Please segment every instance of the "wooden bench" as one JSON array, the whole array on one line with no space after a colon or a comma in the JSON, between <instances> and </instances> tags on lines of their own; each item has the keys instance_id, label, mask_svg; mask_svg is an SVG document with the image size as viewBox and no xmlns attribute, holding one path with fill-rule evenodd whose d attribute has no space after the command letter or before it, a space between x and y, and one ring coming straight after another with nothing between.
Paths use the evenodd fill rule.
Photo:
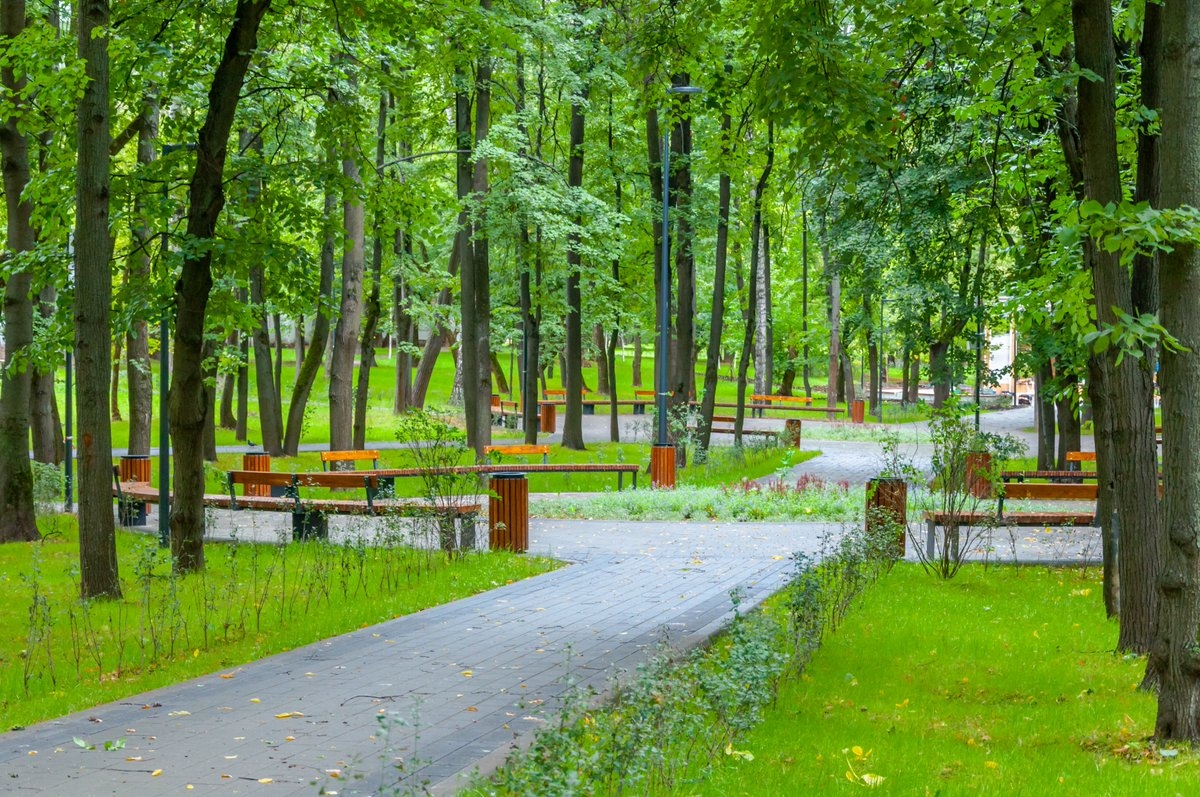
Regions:
<instances>
[{"instance_id":1,"label":"wooden bench","mask_svg":"<svg viewBox=\"0 0 1200 797\"><path fill-rule=\"evenodd\" d=\"M713 414L712 419L711 433L735 434L736 416L718 415ZM778 437L779 432L775 430L748 428L743 427L742 435L757 436L767 439L773 439ZM688 427L690 431L699 431L699 425L693 425Z\"/></svg>"},{"instance_id":2,"label":"wooden bench","mask_svg":"<svg viewBox=\"0 0 1200 797\"><path fill-rule=\"evenodd\" d=\"M379 450L344 450L340 451L320 451L320 457L323 471L329 471L332 465L336 471L336 465L343 463L353 463L370 460L372 464L372 469L377 469L380 455Z\"/></svg>"},{"instance_id":3,"label":"wooden bench","mask_svg":"<svg viewBox=\"0 0 1200 797\"><path fill-rule=\"evenodd\" d=\"M1094 451L1090 452L1080 451L1067 452L1065 459L1066 459L1068 470L1077 471L1083 470L1082 463L1087 462L1096 462L1096 455Z\"/></svg>"},{"instance_id":4,"label":"wooden bench","mask_svg":"<svg viewBox=\"0 0 1200 797\"><path fill-rule=\"evenodd\" d=\"M752 402L769 406L776 403L783 405L793 404L807 406L811 406L813 398L806 396L778 395L767 394L753 394L749 397Z\"/></svg>"},{"instance_id":5,"label":"wooden bench","mask_svg":"<svg viewBox=\"0 0 1200 797\"><path fill-rule=\"evenodd\" d=\"M543 391L543 398L547 400L556 400L565 401L566 397L566 388L548 388ZM585 398L590 391L585 388L581 390L581 396Z\"/></svg>"},{"instance_id":6,"label":"wooden bench","mask_svg":"<svg viewBox=\"0 0 1200 797\"><path fill-rule=\"evenodd\" d=\"M656 399L656 392L653 390L643 390L635 389L634 392L633 414L645 414L645 408L647 404L654 404Z\"/></svg>"},{"instance_id":7,"label":"wooden bench","mask_svg":"<svg viewBox=\"0 0 1200 797\"><path fill-rule=\"evenodd\" d=\"M1081 479L1092 479L1097 478L1097 473L1093 471L1067 470L1011 470L1002 471L1000 475L1002 480L1007 483L1013 481L1020 483L1029 480L1041 479L1041 480L1077 482Z\"/></svg>"},{"instance_id":8,"label":"wooden bench","mask_svg":"<svg viewBox=\"0 0 1200 797\"><path fill-rule=\"evenodd\" d=\"M1095 526L1095 509L1087 510L1056 512L1037 511L1004 513L1004 503L1006 499L1089 501L1094 502L1098 496L1098 483L1054 483L1020 482L1004 484L995 512L964 512L956 514L937 512L924 512L924 519L926 526L926 552L931 558L936 550L935 539L937 526L946 527L954 521L958 527L965 526L1087 526ZM957 549L957 527L952 532L952 545Z\"/></svg>"},{"instance_id":9,"label":"wooden bench","mask_svg":"<svg viewBox=\"0 0 1200 797\"><path fill-rule=\"evenodd\" d=\"M550 446L546 444L515 444L511 445L486 445L484 451L486 455L497 454L504 456L527 456L542 455L542 463L547 463Z\"/></svg>"},{"instance_id":10,"label":"wooden bench","mask_svg":"<svg viewBox=\"0 0 1200 797\"><path fill-rule=\"evenodd\" d=\"M501 425L516 429L517 422L521 417L522 413L519 401L501 399L493 395L492 408L492 425Z\"/></svg>"},{"instance_id":11,"label":"wooden bench","mask_svg":"<svg viewBox=\"0 0 1200 797\"><path fill-rule=\"evenodd\" d=\"M373 472L382 480L389 479L444 475L478 474L483 475L498 473L615 473L618 477L618 492L623 488L623 478L625 474L631 475L633 489L637 487L637 476L641 468L640 464L632 463L506 463L426 469L387 469Z\"/></svg>"},{"instance_id":12,"label":"wooden bench","mask_svg":"<svg viewBox=\"0 0 1200 797\"><path fill-rule=\"evenodd\" d=\"M236 470L227 472L228 502L204 500L207 505L221 505L234 511L245 510L292 512L293 539L300 540L328 537L327 515L394 515L413 516L450 513L462 516L478 515L481 505L474 503L444 507L417 500L380 499L378 492L382 482L376 473L368 471L348 472L294 473ZM363 500L301 498L301 488L350 489L363 489ZM263 486L283 488L283 496L237 495L237 485L244 487Z\"/></svg>"}]
</instances>

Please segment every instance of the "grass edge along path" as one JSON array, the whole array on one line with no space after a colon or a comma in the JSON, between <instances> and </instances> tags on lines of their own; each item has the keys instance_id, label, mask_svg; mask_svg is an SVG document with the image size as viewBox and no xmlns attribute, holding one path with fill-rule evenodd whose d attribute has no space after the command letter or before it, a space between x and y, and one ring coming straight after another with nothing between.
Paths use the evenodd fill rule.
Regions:
<instances>
[{"instance_id":1,"label":"grass edge along path","mask_svg":"<svg viewBox=\"0 0 1200 797\"><path fill-rule=\"evenodd\" d=\"M0 604L0 731L10 730L243 664L552 570L559 565L541 557L500 552L472 552L451 557L440 551L415 550L386 537L381 545L314 542L270 544L206 542L206 572L181 578L171 575L169 556L150 535L119 531L117 535L123 598L119 601L81 601L78 596L78 535L73 516L52 516L41 519L44 541L0 546L0 581L8 598Z\"/></svg>"},{"instance_id":2,"label":"grass edge along path","mask_svg":"<svg viewBox=\"0 0 1200 797\"><path fill-rule=\"evenodd\" d=\"M804 676L786 681L764 722L740 743L754 758L730 761L690 793L716 795L856 793L865 785L895 795L1147 795L1196 793L1200 786L1200 757L1188 749L1159 749L1150 741L1155 715L1155 697L1138 690L1145 659L1113 655L1118 627L1104 618L1098 570L968 566L952 582L937 581L913 565L899 565L863 597L838 633L826 639Z\"/></svg>"}]
</instances>

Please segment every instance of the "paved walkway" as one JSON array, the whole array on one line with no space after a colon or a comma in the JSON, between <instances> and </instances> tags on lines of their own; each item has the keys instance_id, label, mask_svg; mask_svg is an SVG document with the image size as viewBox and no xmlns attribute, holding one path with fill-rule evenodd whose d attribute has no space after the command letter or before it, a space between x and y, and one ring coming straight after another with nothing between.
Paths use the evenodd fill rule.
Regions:
<instances>
[{"instance_id":1,"label":"paved walkway","mask_svg":"<svg viewBox=\"0 0 1200 797\"><path fill-rule=\"evenodd\" d=\"M731 592L739 591L744 609L755 605L788 580L794 552L817 553L823 541L842 532L836 525L563 521L531 520L531 551L574 563L553 573L227 671L0 736L0 768L6 793L51 795L264 794L316 795L320 787L345 795L375 794L402 775L438 794L453 793L475 769L491 770L551 716L570 679L602 692L615 676L632 671L664 642L683 647L700 643L732 618ZM795 470L864 481L878 463L870 445L811 441L804 446L822 448L826 455ZM1034 533L1012 541L1012 554L1024 558L1079 555ZM265 519L238 529L242 537L280 534L263 513L243 515ZM213 529L233 529L232 519L216 514ZM122 750L104 751L104 741L125 740ZM84 750L73 739L83 739L97 749ZM1086 542L1080 533L1072 538L1076 547ZM1025 424L1014 415L1003 423Z\"/></svg>"}]
</instances>

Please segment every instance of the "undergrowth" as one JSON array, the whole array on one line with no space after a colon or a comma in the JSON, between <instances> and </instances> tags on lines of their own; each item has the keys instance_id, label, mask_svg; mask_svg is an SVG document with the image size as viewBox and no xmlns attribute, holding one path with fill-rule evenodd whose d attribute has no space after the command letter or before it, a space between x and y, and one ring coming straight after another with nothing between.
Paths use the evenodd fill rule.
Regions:
<instances>
[{"instance_id":1,"label":"undergrowth","mask_svg":"<svg viewBox=\"0 0 1200 797\"><path fill-rule=\"evenodd\" d=\"M337 545L322 541L259 543L208 543L207 570L187 577L173 573L169 553L145 535L117 532L123 598L116 600L80 599L76 526L59 518L55 531L39 542L4 546L0 551L0 583L9 599L0 605L0 728L10 729L237 664L468 595L554 567L544 560L498 552L453 558L443 552L410 546L411 527L399 518L376 537L357 536Z\"/></svg>"},{"instance_id":2,"label":"undergrowth","mask_svg":"<svg viewBox=\"0 0 1200 797\"><path fill-rule=\"evenodd\" d=\"M883 535L854 531L838 536L827 536L816 559L798 555L790 585L763 611L743 613L739 594L732 594L734 621L709 647L679 652L667 644L632 676L613 682L607 700L598 704L596 695L584 689L571 689L556 722L538 733L530 749L517 755L489 782L476 783L466 794L476 797L499 795L641 794L678 792L702 782L723 759L753 756L739 746L746 733L758 724L784 679L802 672L814 650L841 622L854 599L892 567L890 540Z\"/></svg>"},{"instance_id":3,"label":"undergrowth","mask_svg":"<svg viewBox=\"0 0 1200 797\"><path fill-rule=\"evenodd\" d=\"M569 518L602 518L616 520L797 521L853 522L861 519L865 498L863 486L852 487L846 482L831 483L804 473L795 483L775 480L764 483L745 480L739 483L718 487L699 487L682 484L671 490L642 490L581 496L537 497L531 499L531 512L542 517Z\"/></svg>"}]
</instances>

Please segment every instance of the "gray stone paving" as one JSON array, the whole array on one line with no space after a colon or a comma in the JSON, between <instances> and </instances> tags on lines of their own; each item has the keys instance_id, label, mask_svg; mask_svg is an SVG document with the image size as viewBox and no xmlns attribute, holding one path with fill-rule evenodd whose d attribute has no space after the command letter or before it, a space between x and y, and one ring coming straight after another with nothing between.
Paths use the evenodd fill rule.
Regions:
<instances>
[{"instance_id":1,"label":"gray stone paving","mask_svg":"<svg viewBox=\"0 0 1200 797\"><path fill-rule=\"evenodd\" d=\"M555 572L240 667L0 736L0 765L5 793L46 795L269 794L378 794L403 773L436 793L452 793L474 769L498 767L506 753L551 718L571 679L602 692L620 674L630 672L664 643L685 647L703 641L732 617L732 591L740 592L744 609L755 605L787 581L795 552L817 553L823 538L841 533L835 525L565 521L531 520L529 550L573 563ZM1046 534L1026 529L1008 540L993 540L994 558L1065 559L1088 556L1088 532ZM872 476L879 460L869 444L806 440L805 447L821 448L825 455L793 470L857 482ZM243 513L237 520L214 512L212 528L267 540L287 532L279 515ZM607 437L607 417L587 422L600 427L593 440ZM1023 418L1002 413L1004 425L1028 425ZM123 750L104 751L104 741L126 740ZM332 526L331 534L360 533L362 528ZM76 736L97 748L85 751L72 741Z\"/></svg>"}]
</instances>

